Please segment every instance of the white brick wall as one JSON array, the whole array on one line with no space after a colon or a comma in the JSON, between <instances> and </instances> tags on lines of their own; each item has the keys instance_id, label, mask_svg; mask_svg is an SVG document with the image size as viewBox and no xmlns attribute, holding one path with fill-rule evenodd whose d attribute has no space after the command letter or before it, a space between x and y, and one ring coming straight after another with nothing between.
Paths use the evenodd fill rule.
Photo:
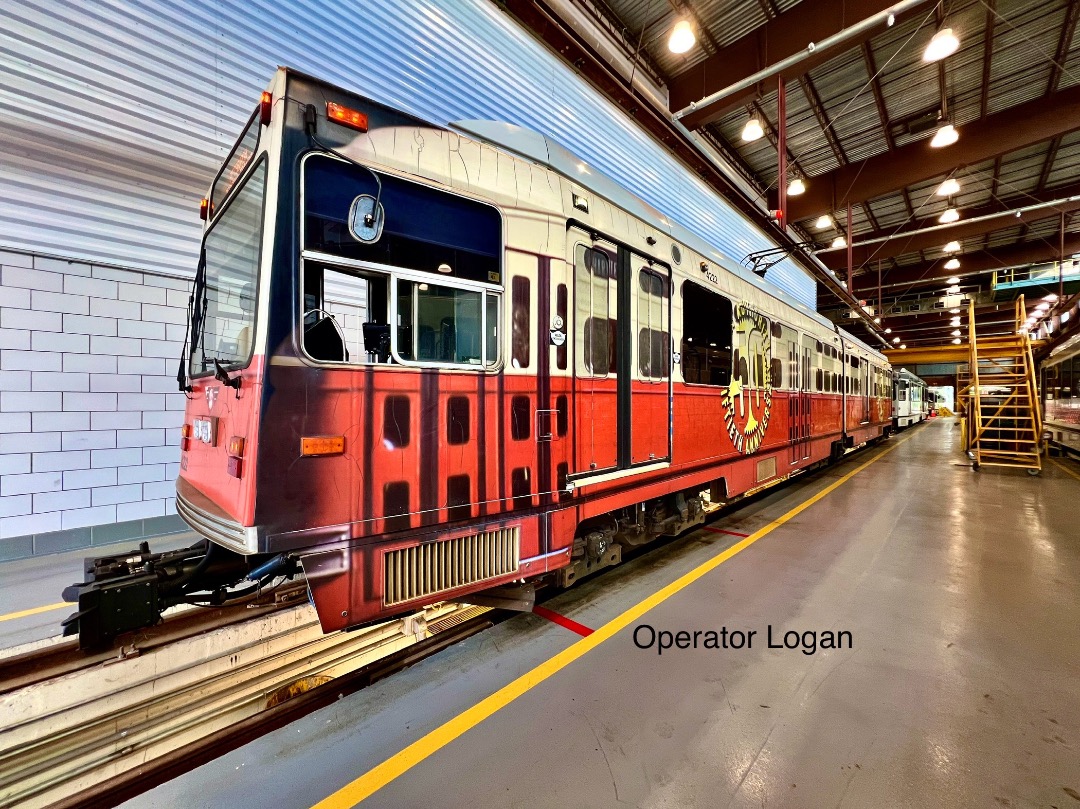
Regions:
<instances>
[{"instance_id":1,"label":"white brick wall","mask_svg":"<svg viewBox=\"0 0 1080 809\"><path fill-rule=\"evenodd\" d=\"M0 539L174 514L173 487L179 457L178 440L185 398L176 390L175 370L186 317L188 279L7 252L0 253Z\"/></svg>"}]
</instances>

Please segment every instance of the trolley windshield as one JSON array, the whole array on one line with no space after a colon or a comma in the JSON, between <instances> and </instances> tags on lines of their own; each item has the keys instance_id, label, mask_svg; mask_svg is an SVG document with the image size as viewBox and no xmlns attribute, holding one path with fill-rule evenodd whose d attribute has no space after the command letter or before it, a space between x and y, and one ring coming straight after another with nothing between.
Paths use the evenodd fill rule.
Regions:
<instances>
[{"instance_id":1,"label":"trolley windshield","mask_svg":"<svg viewBox=\"0 0 1080 809\"><path fill-rule=\"evenodd\" d=\"M263 233L266 163L264 159L230 198L206 236L203 245L205 268L194 297L200 310L194 313L193 321L199 325L192 339L190 371L191 376L213 371L215 358L225 367L237 367L250 361L254 336L256 291Z\"/></svg>"}]
</instances>

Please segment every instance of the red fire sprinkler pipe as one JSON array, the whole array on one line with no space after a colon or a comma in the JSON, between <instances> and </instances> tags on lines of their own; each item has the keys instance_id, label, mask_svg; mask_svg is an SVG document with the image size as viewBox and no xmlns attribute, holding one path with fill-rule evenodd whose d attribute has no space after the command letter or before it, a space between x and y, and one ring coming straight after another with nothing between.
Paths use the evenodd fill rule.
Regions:
<instances>
[{"instance_id":1,"label":"red fire sprinkler pipe","mask_svg":"<svg viewBox=\"0 0 1080 809\"><path fill-rule=\"evenodd\" d=\"M849 291L854 299L855 296L854 290L853 261L852 214L852 207L849 201L847 208L846 234L847 260L847 280Z\"/></svg>"},{"instance_id":2,"label":"red fire sprinkler pipe","mask_svg":"<svg viewBox=\"0 0 1080 809\"><path fill-rule=\"evenodd\" d=\"M778 80L778 134L777 138L778 158L778 205L779 215L778 219L781 229L787 229L787 192L786 173L787 169L786 148L786 86L782 75Z\"/></svg>"}]
</instances>

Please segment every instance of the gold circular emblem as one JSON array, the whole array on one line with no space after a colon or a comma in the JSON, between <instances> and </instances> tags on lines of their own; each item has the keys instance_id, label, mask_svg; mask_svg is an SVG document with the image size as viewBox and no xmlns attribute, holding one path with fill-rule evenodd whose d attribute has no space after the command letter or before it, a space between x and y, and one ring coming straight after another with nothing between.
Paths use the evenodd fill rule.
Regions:
<instances>
[{"instance_id":1,"label":"gold circular emblem","mask_svg":"<svg viewBox=\"0 0 1080 809\"><path fill-rule=\"evenodd\" d=\"M734 308L735 330L735 348L732 377L729 387L723 390L721 399L727 432L736 450L744 454L752 454L760 447L770 419L772 394L771 375L771 337L768 319L741 303Z\"/></svg>"}]
</instances>

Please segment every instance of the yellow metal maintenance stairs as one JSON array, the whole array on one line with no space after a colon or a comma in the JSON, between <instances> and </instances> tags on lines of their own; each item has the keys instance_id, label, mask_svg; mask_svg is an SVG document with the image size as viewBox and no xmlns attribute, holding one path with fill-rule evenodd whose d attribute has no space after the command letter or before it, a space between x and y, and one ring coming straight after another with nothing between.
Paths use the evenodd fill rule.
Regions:
<instances>
[{"instance_id":1,"label":"yellow metal maintenance stairs","mask_svg":"<svg viewBox=\"0 0 1080 809\"><path fill-rule=\"evenodd\" d=\"M1016 323L1011 335L979 337L976 329L973 306L969 308L969 343L970 353L965 408L968 420L968 449L975 471L984 466L1021 467L1034 476L1041 472L1041 439L1043 428L1036 378L1029 337L1019 329L1025 318L1024 299L1022 295L1016 302Z\"/></svg>"}]
</instances>

